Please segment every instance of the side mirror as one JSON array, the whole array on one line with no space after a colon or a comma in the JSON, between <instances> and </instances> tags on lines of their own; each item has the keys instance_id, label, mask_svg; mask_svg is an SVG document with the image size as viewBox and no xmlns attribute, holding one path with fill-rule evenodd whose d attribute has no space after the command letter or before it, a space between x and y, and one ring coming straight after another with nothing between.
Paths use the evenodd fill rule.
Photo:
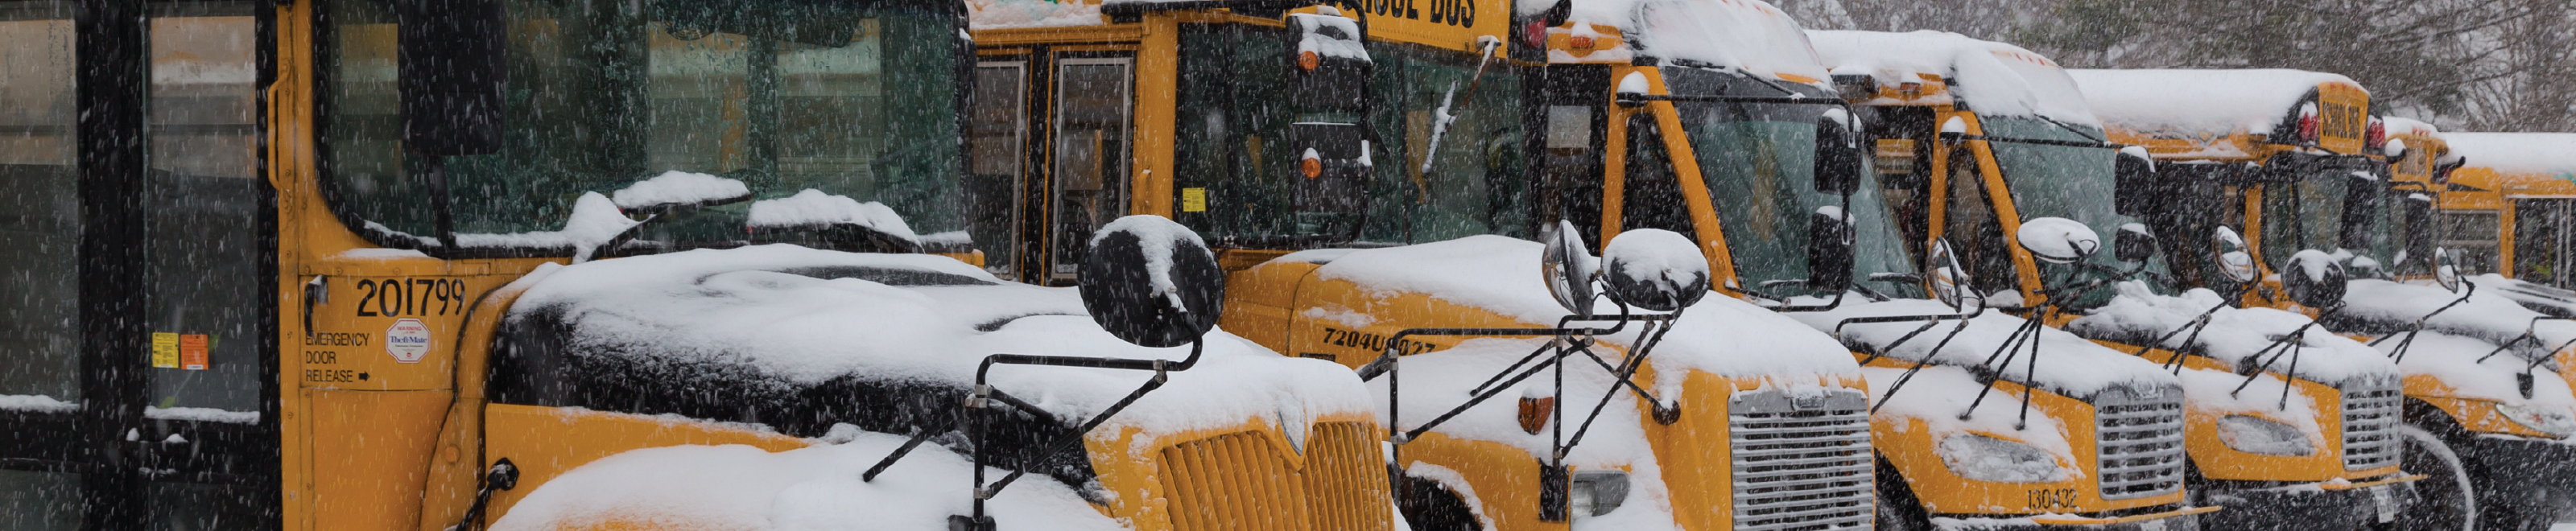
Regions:
<instances>
[{"instance_id":1,"label":"side mirror","mask_svg":"<svg viewBox=\"0 0 2576 531\"><path fill-rule=\"evenodd\" d=\"M2156 193L2157 181L2157 167L2145 148L2140 146L2128 146L2120 149L2115 158L2115 172L2114 203L2116 212L2123 215L2139 216L2153 209L2160 199Z\"/></svg>"},{"instance_id":2,"label":"side mirror","mask_svg":"<svg viewBox=\"0 0 2576 531\"><path fill-rule=\"evenodd\" d=\"M1941 302L1961 312L1984 306L1983 295L1976 292L1971 278L1949 243L1945 240L1935 240L1928 255L1926 284L1928 289Z\"/></svg>"},{"instance_id":3,"label":"side mirror","mask_svg":"<svg viewBox=\"0 0 2576 531\"><path fill-rule=\"evenodd\" d=\"M1849 288L1852 282L1855 250L1855 233L1853 219L1838 206L1819 207L1811 216L1808 233L1807 264L1810 275L1806 285L1813 289L1838 292Z\"/></svg>"},{"instance_id":4,"label":"side mirror","mask_svg":"<svg viewBox=\"0 0 2576 531\"><path fill-rule=\"evenodd\" d=\"M2082 260L2098 252L2101 244L2098 233L2082 223L2070 219L2057 217L2042 217L2024 221L2016 232L2016 241L2039 259L2046 262L2064 264Z\"/></svg>"},{"instance_id":5,"label":"side mirror","mask_svg":"<svg viewBox=\"0 0 2576 531\"><path fill-rule=\"evenodd\" d=\"M2212 236L2212 248L2218 269L2226 276L2236 283L2241 284L2254 281L2257 275L2247 244L2239 234L2230 227L2221 226L2214 229Z\"/></svg>"},{"instance_id":6,"label":"side mirror","mask_svg":"<svg viewBox=\"0 0 2576 531\"><path fill-rule=\"evenodd\" d=\"M2466 162L2466 156L2450 154L2436 159L2436 165L2433 172L2432 179L2434 183L2446 183L2453 171L2465 166Z\"/></svg>"},{"instance_id":7,"label":"side mirror","mask_svg":"<svg viewBox=\"0 0 2576 531\"><path fill-rule=\"evenodd\" d=\"M2391 138L2387 140L2381 151L2388 165L2395 166L2405 159L2408 155L2407 146L2403 140Z\"/></svg>"},{"instance_id":8,"label":"side mirror","mask_svg":"<svg viewBox=\"0 0 2576 531\"><path fill-rule=\"evenodd\" d=\"M630 184L611 193L610 198L621 211L630 214L660 214L689 209L742 202L752 198L752 194L744 183L738 180L705 174L676 171L669 171L660 175Z\"/></svg>"},{"instance_id":9,"label":"side mirror","mask_svg":"<svg viewBox=\"0 0 2576 531\"><path fill-rule=\"evenodd\" d=\"M1112 221L1095 233L1080 269L1080 298L1096 323L1121 340L1151 349L1191 344L1215 326L1223 309L1224 275L1212 253L1195 232L1165 217L1138 214Z\"/></svg>"},{"instance_id":10,"label":"side mirror","mask_svg":"<svg viewBox=\"0 0 2576 531\"><path fill-rule=\"evenodd\" d=\"M1598 276L1600 265L1598 259L1591 255L1576 228L1570 221L1561 220L1542 235L1545 244L1541 266L1542 279L1552 295L1568 312L1578 315L1591 315L1596 294L1594 280Z\"/></svg>"},{"instance_id":11,"label":"side mirror","mask_svg":"<svg viewBox=\"0 0 2576 531\"><path fill-rule=\"evenodd\" d=\"M2434 256L2436 252L2432 223L2435 206L2433 198L2429 193L2409 193L2404 198L2400 221L2405 237L2403 250L2391 266L2403 270L2407 268L2410 260Z\"/></svg>"},{"instance_id":12,"label":"side mirror","mask_svg":"<svg viewBox=\"0 0 2576 531\"><path fill-rule=\"evenodd\" d=\"M2116 233L2114 245L2115 249L2115 258L2123 262L2137 263L2146 261L2154 255L2157 249L2157 242L2155 237L2145 225L2138 223L2127 223L2119 226Z\"/></svg>"},{"instance_id":13,"label":"side mirror","mask_svg":"<svg viewBox=\"0 0 2576 531\"><path fill-rule=\"evenodd\" d=\"M2303 306L2320 310L2332 308L2341 304L2346 291L2349 278L2342 265L2325 252L2313 248L2295 253L2284 266L2282 278L2283 287L2293 301Z\"/></svg>"},{"instance_id":14,"label":"side mirror","mask_svg":"<svg viewBox=\"0 0 2576 531\"><path fill-rule=\"evenodd\" d=\"M1605 246L1603 254L1604 266L1602 273L1612 297L1626 304L1650 311L1669 312L1693 305L1710 290L1711 274L1706 257L1691 239L1674 232L1658 229L1641 229L1622 233Z\"/></svg>"},{"instance_id":15,"label":"side mirror","mask_svg":"<svg viewBox=\"0 0 2576 531\"><path fill-rule=\"evenodd\" d=\"M498 153L502 143L503 107L502 89L506 74L503 7L500 0L414 0L395 3L398 11L398 73L404 149L423 155L476 155Z\"/></svg>"},{"instance_id":16,"label":"side mirror","mask_svg":"<svg viewBox=\"0 0 2576 531\"><path fill-rule=\"evenodd\" d=\"M1819 118L1816 132L1813 171L1814 184L1816 192L1831 195L1849 195L1857 190L1868 154L1861 147L1856 122L1849 112L1840 108L1828 108Z\"/></svg>"},{"instance_id":17,"label":"side mirror","mask_svg":"<svg viewBox=\"0 0 2576 531\"><path fill-rule=\"evenodd\" d=\"M2436 248L2433 253L2433 266L2434 278L2439 285L2448 291L2458 292L2462 281L2459 269L2457 253L2447 248Z\"/></svg>"}]
</instances>

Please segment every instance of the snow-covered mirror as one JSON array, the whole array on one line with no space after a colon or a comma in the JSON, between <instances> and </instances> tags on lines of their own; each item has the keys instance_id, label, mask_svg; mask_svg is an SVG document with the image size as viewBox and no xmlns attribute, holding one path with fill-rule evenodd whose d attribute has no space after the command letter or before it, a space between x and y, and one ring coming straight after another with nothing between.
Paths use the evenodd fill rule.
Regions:
<instances>
[{"instance_id":1,"label":"snow-covered mirror","mask_svg":"<svg viewBox=\"0 0 2576 531\"><path fill-rule=\"evenodd\" d=\"M2433 253L2433 275L2436 282L2446 290L2457 292L2460 289L2461 277L2459 271L2457 253L2445 247L2435 249Z\"/></svg>"},{"instance_id":2,"label":"snow-covered mirror","mask_svg":"<svg viewBox=\"0 0 2576 531\"><path fill-rule=\"evenodd\" d=\"M2155 236L2143 223L2129 223L2118 226L2114 244L2115 258L2123 262L2142 262L2151 258L2156 251L2157 243Z\"/></svg>"},{"instance_id":3,"label":"snow-covered mirror","mask_svg":"<svg viewBox=\"0 0 2576 531\"><path fill-rule=\"evenodd\" d=\"M1541 265L1542 279L1552 295L1568 312L1579 315L1590 315L1596 294L1594 281L1599 269L1599 260L1589 252L1577 229L1570 221L1562 220L1544 232L1542 239L1545 244Z\"/></svg>"},{"instance_id":4,"label":"snow-covered mirror","mask_svg":"<svg viewBox=\"0 0 2576 531\"><path fill-rule=\"evenodd\" d=\"M610 197L620 210L629 214L659 214L694 208L742 202L753 198L750 190L742 181L705 174L677 171L668 171L660 175L630 184L611 193Z\"/></svg>"},{"instance_id":5,"label":"snow-covered mirror","mask_svg":"<svg viewBox=\"0 0 2576 531\"><path fill-rule=\"evenodd\" d=\"M1647 310L1667 312L1690 306L1702 298L1710 288L1711 274L1706 257L1691 239L1674 232L1657 229L1640 229L1620 234L1604 247L1602 274L1613 298L1626 304Z\"/></svg>"},{"instance_id":6,"label":"snow-covered mirror","mask_svg":"<svg viewBox=\"0 0 2576 531\"><path fill-rule=\"evenodd\" d=\"M2070 219L2057 217L2041 217L2024 221L2016 232L2016 238L2019 244L2032 253L2038 260L2062 264L2083 260L2098 251L2101 245L2098 233L2082 223Z\"/></svg>"},{"instance_id":7,"label":"snow-covered mirror","mask_svg":"<svg viewBox=\"0 0 2576 531\"><path fill-rule=\"evenodd\" d=\"M2316 309L2326 309L2341 305L2349 278L2342 265L2332 256L2320 250L2308 249L2294 254L2284 266L2282 278L2283 287L2293 301L2305 307Z\"/></svg>"},{"instance_id":8,"label":"snow-covered mirror","mask_svg":"<svg viewBox=\"0 0 2576 531\"><path fill-rule=\"evenodd\" d=\"M1950 244L1944 239L1933 242L1928 262L1925 281L1928 289L1940 302L1961 311L1983 306L1983 296L1974 290L1972 280Z\"/></svg>"},{"instance_id":9,"label":"snow-covered mirror","mask_svg":"<svg viewBox=\"0 0 2576 531\"><path fill-rule=\"evenodd\" d=\"M2134 216L2143 215L2157 206L2157 177L2155 163L2143 146L2128 146L2120 149L2115 159L2114 204L2117 213Z\"/></svg>"},{"instance_id":10,"label":"snow-covered mirror","mask_svg":"<svg viewBox=\"0 0 2576 531\"><path fill-rule=\"evenodd\" d=\"M2245 283L2255 280L2257 272L2245 241L2236 231L2229 227L2221 226L2214 229L2211 238L2213 256L2220 271L2236 283Z\"/></svg>"},{"instance_id":11,"label":"snow-covered mirror","mask_svg":"<svg viewBox=\"0 0 2576 531\"><path fill-rule=\"evenodd\" d=\"M1169 219L1149 214L1123 217L1102 227L1093 237L1080 268L1080 296L1092 318L1114 337L1140 346L1158 348L1189 345L1215 325L1222 311L1224 274L1204 242L1195 232Z\"/></svg>"}]
</instances>

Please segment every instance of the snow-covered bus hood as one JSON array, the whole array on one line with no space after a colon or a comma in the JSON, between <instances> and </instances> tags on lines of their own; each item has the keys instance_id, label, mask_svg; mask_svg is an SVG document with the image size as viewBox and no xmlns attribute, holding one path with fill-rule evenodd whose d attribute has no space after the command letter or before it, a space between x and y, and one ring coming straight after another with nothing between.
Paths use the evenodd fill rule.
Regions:
<instances>
[{"instance_id":1,"label":"snow-covered bus hood","mask_svg":"<svg viewBox=\"0 0 2576 531\"><path fill-rule=\"evenodd\" d=\"M830 382L851 380L957 389L971 387L979 362L993 353L1180 360L1189 348L1146 349L1115 339L1091 321L1075 290L1003 282L975 267L939 256L843 253L780 244L603 260L541 270L506 318L513 329L541 326L558 332L562 355L593 366L644 371L674 387L713 383L715 389L798 392ZM1289 430L1303 430L1303 419L1328 414L1375 415L1360 383L1345 368L1326 362L1284 357L1222 331L1209 334L1202 362L1116 416L1103 428L1132 427L1151 435L1242 426L1247 419L1278 419ZM1094 415L1139 386L1150 375L1135 371L998 366L991 371L991 384L1067 420Z\"/></svg>"},{"instance_id":2,"label":"snow-covered bus hood","mask_svg":"<svg viewBox=\"0 0 2576 531\"><path fill-rule=\"evenodd\" d=\"M2396 378L2397 368L2384 354L2320 326L2310 328L2301 341L2294 375L2288 356L2273 359L2281 350L2266 351L2278 340L2312 322L2306 315L2272 308L2222 308L2209 315L2209 324L2197 331L2176 332L2192 325L2196 318L2225 301L2213 291L2196 288L2176 297L2153 293L2143 282L2129 281L2118 284L2119 295L2101 307L2064 325L2067 331L2083 336L2139 346L2163 338L2159 348L2207 356L2242 371L2272 361L2268 370L2327 384L2339 384L2361 378Z\"/></svg>"},{"instance_id":3,"label":"snow-covered bus hood","mask_svg":"<svg viewBox=\"0 0 2576 531\"><path fill-rule=\"evenodd\" d=\"M2468 300L2425 321L2422 333L2415 335L2397 366L2406 376L2428 376L2448 387L2452 397L2576 410L2576 392L2572 392L2561 367L2548 362L2558 348L2576 339L2576 322L2547 318L2519 305L2496 289L2481 286ZM2458 293L2432 286L2367 279L2352 281L2337 319L2349 322L2353 332L2375 335L2401 334L2378 342L2376 349L2392 353L2407 339L2401 335L2418 319L2460 298ZM2522 396L2517 379L2527 370L2537 373L2530 397ZM2500 345L2513 344L2498 354Z\"/></svg>"},{"instance_id":4,"label":"snow-covered bus hood","mask_svg":"<svg viewBox=\"0 0 2576 531\"><path fill-rule=\"evenodd\" d=\"M2180 385L2174 376L2149 361L2108 348L2055 328L2039 327L2040 353L2034 368L2026 343L2020 356L1996 356L1998 351L2025 320L1990 309L1970 319L1842 324L1845 319L1869 317L1956 315L1960 312L1935 300L1901 299L1874 302L1852 293L1834 310L1787 314L1815 329L1832 332L1840 325L1839 336L1854 349L1909 362L1926 361L1939 365L1975 369L2009 381L2022 382L2082 400L2112 388L2151 390ZM1890 351L1887 347L1910 334L1915 335ZM1927 324L1933 325L1919 334L1912 334ZM1823 302L1802 299L1801 304ZM1956 329L1956 336L1942 341Z\"/></svg>"},{"instance_id":5,"label":"snow-covered bus hood","mask_svg":"<svg viewBox=\"0 0 2576 531\"><path fill-rule=\"evenodd\" d=\"M1536 326L1553 326L1568 313L1546 290L1540 272L1542 244L1508 237L1484 235L1439 242L1378 249L1313 251L1292 254L1280 260L1324 262L1315 272L1316 279L1348 281L1370 290L1430 294L1445 301L1486 310ZM1655 367L1665 372L1689 369L1732 378L1781 378L1785 381L1813 381L1819 376L1856 376L1857 366L1844 348L1827 336L1805 330L1796 321L1748 302L1712 294L1682 312L1674 327L1651 355ZM1635 326L1621 334L1601 337L1607 342L1624 347L1636 344ZM1604 300L1596 304L1595 313L1616 313L1617 307Z\"/></svg>"}]
</instances>

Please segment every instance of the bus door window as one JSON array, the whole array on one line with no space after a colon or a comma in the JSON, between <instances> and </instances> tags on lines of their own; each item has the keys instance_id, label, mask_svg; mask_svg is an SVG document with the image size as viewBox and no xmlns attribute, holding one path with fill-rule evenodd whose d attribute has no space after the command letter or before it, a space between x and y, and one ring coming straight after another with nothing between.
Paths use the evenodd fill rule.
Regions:
<instances>
[{"instance_id":1,"label":"bus door window","mask_svg":"<svg viewBox=\"0 0 2576 531\"><path fill-rule=\"evenodd\" d=\"M1627 153L1620 199L1622 210L1620 226L1622 230L1653 229L1669 230L1689 236L1694 234L1690 217L1665 142L1652 112L1639 112L1630 116L1626 129Z\"/></svg>"},{"instance_id":2,"label":"bus door window","mask_svg":"<svg viewBox=\"0 0 2576 531\"><path fill-rule=\"evenodd\" d=\"M1016 58L1009 60L985 60L978 63L965 126L967 155L965 184L968 227L975 242L982 242L986 270L1004 278L1018 278L1021 236L1021 216L1028 134L1028 61Z\"/></svg>"},{"instance_id":3,"label":"bus door window","mask_svg":"<svg viewBox=\"0 0 2576 531\"><path fill-rule=\"evenodd\" d=\"M1571 222L1596 251L1601 245L1596 227L1601 227L1602 197L1607 121L1603 90L1611 84L1607 65L1550 65L1543 68L1535 82L1523 85L1529 102L1523 121L1535 124L1536 130L1524 141L1532 144L1539 190L1532 194L1533 222L1543 227L1562 219Z\"/></svg>"},{"instance_id":4,"label":"bus door window","mask_svg":"<svg viewBox=\"0 0 2576 531\"><path fill-rule=\"evenodd\" d=\"M1922 260L1925 243L1929 241L1929 223L1929 208L1932 142L1928 135L1932 130L1933 109L1926 107L1871 107L1859 107L1865 119L1867 131L1874 140L1872 164L1894 220L1916 220L1898 223L1907 255L1917 265Z\"/></svg>"},{"instance_id":5,"label":"bus door window","mask_svg":"<svg viewBox=\"0 0 2576 531\"><path fill-rule=\"evenodd\" d=\"M1093 231L1128 212L1130 133L1132 58L1068 57L1055 60L1052 172L1054 202L1049 217L1049 281L1061 281L1074 279Z\"/></svg>"},{"instance_id":6,"label":"bus door window","mask_svg":"<svg viewBox=\"0 0 2576 531\"><path fill-rule=\"evenodd\" d=\"M1952 245L1960 260L1969 270L1973 284L1981 293L1993 295L2018 289L2018 275L2012 259L2010 243L2005 237L1995 209L1987 193L1982 166L1969 147L1952 150L1947 163L1945 213L1942 234Z\"/></svg>"},{"instance_id":7,"label":"bus door window","mask_svg":"<svg viewBox=\"0 0 2576 531\"><path fill-rule=\"evenodd\" d=\"M2568 287L2571 269L2576 269L2576 255L2571 255L2571 250L2576 250L2576 207L2576 200L2554 198L2550 199L2520 199L2514 201L2515 223L2515 276L2521 280L2561 287Z\"/></svg>"}]
</instances>

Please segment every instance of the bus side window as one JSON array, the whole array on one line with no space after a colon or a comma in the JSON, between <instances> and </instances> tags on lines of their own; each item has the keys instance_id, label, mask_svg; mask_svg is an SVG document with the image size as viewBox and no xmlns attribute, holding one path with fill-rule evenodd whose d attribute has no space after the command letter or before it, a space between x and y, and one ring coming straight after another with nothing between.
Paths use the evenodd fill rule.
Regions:
<instances>
[{"instance_id":1,"label":"bus side window","mask_svg":"<svg viewBox=\"0 0 2576 531\"><path fill-rule=\"evenodd\" d=\"M1649 112L1632 115L1628 128L1628 147L1621 198L1623 206L1621 224L1623 230L1650 229L1668 230L1688 235L1692 233L1691 222L1671 159L1666 151L1662 137Z\"/></svg>"}]
</instances>

